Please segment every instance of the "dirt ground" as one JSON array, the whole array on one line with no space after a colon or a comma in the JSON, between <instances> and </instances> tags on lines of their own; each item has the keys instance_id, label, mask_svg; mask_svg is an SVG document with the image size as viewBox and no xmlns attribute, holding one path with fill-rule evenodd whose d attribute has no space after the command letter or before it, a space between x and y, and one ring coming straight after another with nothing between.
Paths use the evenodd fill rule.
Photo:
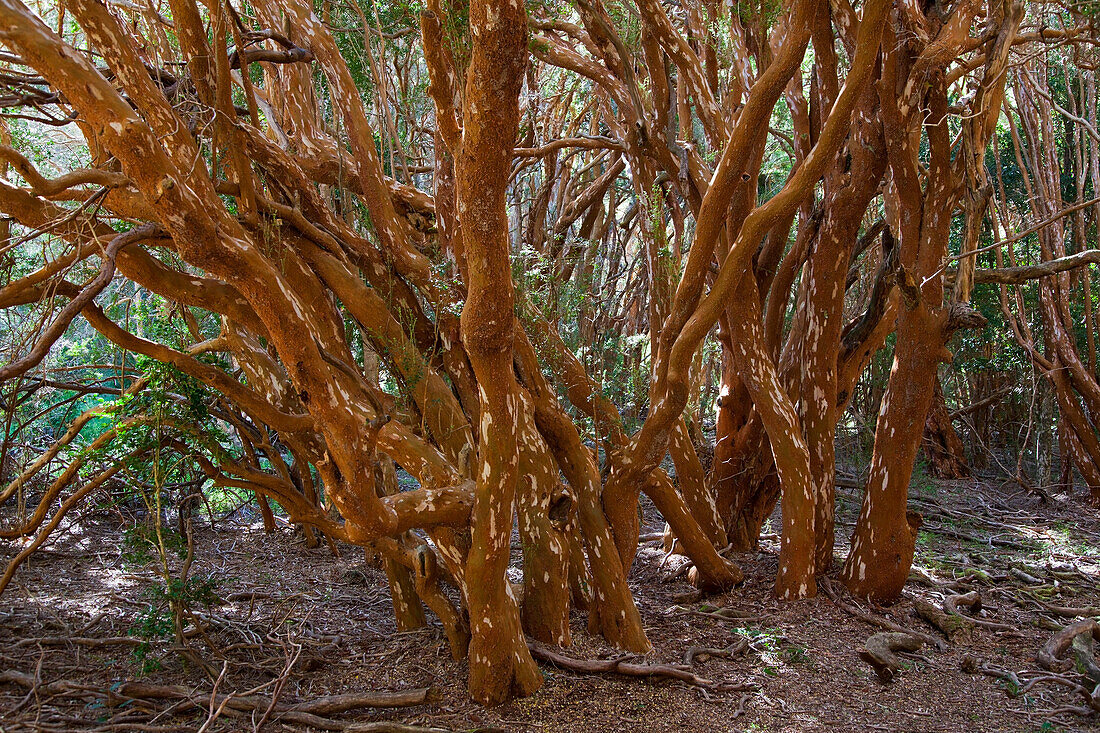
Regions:
<instances>
[{"instance_id":1,"label":"dirt ground","mask_svg":"<svg viewBox=\"0 0 1100 733\"><path fill-rule=\"evenodd\" d=\"M566 731L980 731L1084 731L1100 724L1098 717L1054 710L1084 705L1082 696L1062 682L1041 679L1034 655L1056 628L1074 620L1047 607L1074 607L1095 613L1100 602L1100 522L1078 497L1056 496L1044 503L1015 486L969 480L947 483L917 477L912 490L913 507L924 514L916 567L902 602L874 610L858 604L835 583L842 609L824 593L809 601L781 605L769 595L777 564L777 538L768 534L757 553L735 555L748 577L742 587L724 595L693 600L676 556L666 557L657 539L644 544L630 578L655 652L641 662L679 664L690 647L728 648L744 636L750 643L742 654L694 660L693 671L707 680L752 686L746 691L723 693L665 679L580 674L541 663L546 683L538 694L495 709L483 709L466 699L464 663L451 660L439 623L413 632L396 632L384 573L365 564L362 552L350 547L310 549L288 529L271 534L227 521L198 529L192 577L212 576L217 602L195 610L204 633L190 633L191 661L174 651L170 632L139 647L142 621L149 636L146 590L156 576L156 562L134 561L116 513L87 514L23 567L0 601L0 731L176 730L253 731L274 695L283 707L269 712L263 730L314 730L306 720L278 712L291 704L333 694L432 688L431 702L410 707L342 710L317 720L330 729L402 731L399 725L362 725L387 721L447 730ZM883 684L855 651L880 630L851 612L869 613L930 635L938 633L912 613L917 596L941 605L946 595L979 590L984 608L980 618L1004 628L978 628L970 641L911 653L894 681ZM572 658L594 659L618 656L585 630L585 614L574 613ZM842 559L858 503L856 490L841 488L837 556ZM127 681L179 686L192 700L137 698ZM234 704L209 703L214 682L218 691L240 696ZM20 545L0 540L0 562L7 564ZM660 532L660 520L650 508L644 533ZM263 702L250 713L240 701Z\"/></svg>"}]
</instances>

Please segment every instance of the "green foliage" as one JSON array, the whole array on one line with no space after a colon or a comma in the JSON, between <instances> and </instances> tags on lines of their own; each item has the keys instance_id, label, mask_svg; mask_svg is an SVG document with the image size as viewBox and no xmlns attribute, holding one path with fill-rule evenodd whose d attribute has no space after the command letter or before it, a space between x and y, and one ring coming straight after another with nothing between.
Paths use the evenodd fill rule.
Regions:
<instances>
[{"instance_id":1,"label":"green foliage","mask_svg":"<svg viewBox=\"0 0 1100 733\"><path fill-rule=\"evenodd\" d=\"M125 563L138 566L149 564L155 560L158 547L157 528L148 525L140 524L124 530L122 559ZM160 540L164 541L165 549L181 558L187 557L187 541L180 533L164 529L160 529Z\"/></svg>"},{"instance_id":2,"label":"green foliage","mask_svg":"<svg viewBox=\"0 0 1100 733\"><path fill-rule=\"evenodd\" d=\"M578 253L572 277L564 281L558 274L559 264L543 253L523 245L512 257L513 278L519 293L530 302L555 326L564 343L575 355L598 386L602 395L619 407L627 429L634 430L644 418L648 399L650 344L649 332L633 333L605 329L587 333L581 326L599 315L594 302L605 295L602 291L607 260L594 256L596 243L578 239L572 245ZM573 417L587 432L594 429L589 417L575 411ZM552 373L554 365L543 365L551 384L561 385ZM666 248L664 261L675 267L675 259ZM563 404L570 405L562 392Z\"/></svg>"},{"instance_id":3,"label":"green foliage","mask_svg":"<svg viewBox=\"0 0 1100 733\"><path fill-rule=\"evenodd\" d=\"M130 635L143 640L142 644L134 646L132 657L140 666L141 674L149 674L159 670L162 665L160 660L152 656L154 642L171 638L177 628L176 609L188 609L198 604L209 607L219 602L217 594L218 580L212 575L190 577L186 579L170 578L167 583L157 582L144 589L148 604L138 615L135 622L129 629Z\"/></svg>"},{"instance_id":4,"label":"green foliage","mask_svg":"<svg viewBox=\"0 0 1100 733\"><path fill-rule=\"evenodd\" d=\"M1010 679L1006 678L1000 678L996 680L995 684L1005 690L1006 693L1009 697L1014 698L1018 697L1020 690L1020 686Z\"/></svg>"},{"instance_id":5,"label":"green foliage","mask_svg":"<svg viewBox=\"0 0 1100 733\"><path fill-rule=\"evenodd\" d=\"M154 567L160 577L143 588L147 603L128 632L143 641L133 649L133 658L140 666L142 675L159 670L161 661L152 656L154 642L175 636L178 643L183 643L182 631L185 617L196 604L209 607L219 602L217 594L218 580L213 574L190 575L191 547L184 536L162 526L159 489L153 488L153 497L145 497L153 506L152 518L146 523L138 524L124 531L123 558L126 563ZM171 570L173 556L183 561L180 571L176 574Z\"/></svg>"},{"instance_id":6,"label":"green foliage","mask_svg":"<svg viewBox=\"0 0 1100 733\"><path fill-rule=\"evenodd\" d=\"M809 650L805 647L797 645L792 645L783 649L780 656L786 662L794 664L808 664L811 660Z\"/></svg>"},{"instance_id":7,"label":"green foliage","mask_svg":"<svg viewBox=\"0 0 1100 733\"><path fill-rule=\"evenodd\" d=\"M169 615L158 610L150 605L138 614L136 622L129 630L130 635L143 639L143 643L136 645L132 651L132 658L140 665L140 674L145 675L158 671L162 666L160 660L151 656L153 649L153 641L169 638L173 630L173 624Z\"/></svg>"}]
</instances>

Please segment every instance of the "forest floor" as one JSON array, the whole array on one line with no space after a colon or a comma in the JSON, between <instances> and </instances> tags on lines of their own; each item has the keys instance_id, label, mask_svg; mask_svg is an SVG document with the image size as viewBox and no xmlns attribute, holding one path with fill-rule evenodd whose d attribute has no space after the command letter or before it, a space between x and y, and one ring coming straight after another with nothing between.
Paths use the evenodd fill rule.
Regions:
<instances>
[{"instance_id":1,"label":"forest floor","mask_svg":"<svg viewBox=\"0 0 1100 733\"><path fill-rule=\"evenodd\" d=\"M1078 497L1057 496L1043 503L1017 486L978 481L936 482L918 475L911 490L914 508L924 515L915 570L902 601L888 608L868 608L849 597L832 576L838 605L825 593L810 601L780 604L769 595L777 565L777 537L766 534L759 552L734 556L746 572L746 584L724 595L696 599L677 569L683 558L665 556L658 539L645 542L630 577L654 650L646 663L678 665L691 647L745 648L729 658L697 656L692 668L701 678L742 688L728 693L667 679L582 674L541 663L546 683L535 696L485 710L466 698L464 664L451 659L439 624L413 632L396 632L384 573L369 566L355 547L309 549L289 529L271 534L226 522L197 530L192 578L213 577L217 603L195 615L208 629L187 642L210 671L182 658L167 639L143 645L134 636L171 633L165 617L144 613L157 563L136 561L114 514L89 512L22 568L0 602L0 731L249 731L264 718L273 695L280 704L267 712L264 730L402 730L400 726L362 725L386 721L451 730L564 731L1006 731L1082 731L1098 725L1098 717L1052 711L1084 705L1080 694L1056 680L1042 680L1034 655L1057 628L1073 621L1069 607L1096 614L1100 605L1100 520ZM938 633L915 615L912 602L919 597L941 606L946 596L979 590L984 608L971 639L909 654L895 680L883 684L855 651L879 629L857 616L868 614L932 636ZM432 687L429 703L386 709L314 710L316 717L287 711L294 704L336 694L407 690ZM572 658L611 659L615 652L585 630L584 613L574 613ZM837 558L843 557L859 499L854 488L840 490ZM660 519L650 508L644 533L660 533ZM0 563L7 563L18 547L0 543Z\"/></svg>"}]
</instances>

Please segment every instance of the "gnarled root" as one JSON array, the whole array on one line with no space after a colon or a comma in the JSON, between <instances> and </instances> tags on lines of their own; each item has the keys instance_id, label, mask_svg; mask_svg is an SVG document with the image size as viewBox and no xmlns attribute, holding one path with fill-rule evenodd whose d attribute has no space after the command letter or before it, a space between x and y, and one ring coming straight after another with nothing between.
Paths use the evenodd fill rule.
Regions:
<instances>
[{"instance_id":1,"label":"gnarled root","mask_svg":"<svg viewBox=\"0 0 1100 733\"><path fill-rule=\"evenodd\" d=\"M1006 631L1013 632L1017 630L1011 625L985 620L965 615L958 610L958 606L962 605L970 609L972 613L979 613L982 609L982 598L977 590L962 594L951 595L944 599L943 609L947 614L964 619L972 625L999 631Z\"/></svg>"},{"instance_id":2,"label":"gnarled root","mask_svg":"<svg viewBox=\"0 0 1100 733\"><path fill-rule=\"evenodd\" d=\"M755 689L753 683L738 683L714 681L697 676L688 669L679 666L628 662L625 658L593 660L577 659L560 654L549 647L536 641L528 640L528 645L534 658L578 673L595 674L603 674L610 673L635 677L663 677L681 681L693 686L716 692L731 692Z\"/></svg>"},{"instance_id":3,"label":"gnarled root","mask_svg":"<svg viewBox=\"0 0 1100 733\"><path fill-rule=\"evenodd\" d=\"M861 659L872 666L879 677L884 682L890 682L901 667L901 662L894 652L901 651L907 651L912 652L918 650L925 642L919 637L912 634L897 632L885 632L872 635L857 652Z\"/></svg>"},{"instance_id":4,"label":"gnarled root","mask_svg":"<svg viewBox=\"0 0 1100 733\"><path fill-rule=\"evenodd\" d=\"M919 598L913 600L914 608L918 615L934 627L942 632L951 643L965 643L970 640L974 627L973 623L967 618L961 615L948 613L933 604Z\"/></svg>"},{"instance_id":5,"label":"gnarled root","mask_svg":"<svg viewBox=\"0 0 1100 733\"><path fill-rule=\"evenodd\" d=\"M699 646L693 646L686 650L683 657L683 663L684 667L690 667L697 661L702 662L715 657L728 659L743 653L749 648L749 639L739 636L735 642L724 649Z\"/></svg>"},{"instance_id":6,"label":"gnarled root","mask_svg":"<svg viewBox=\"0 0 1100 733\"><path fill-rule=\"evenodd\" d=\"M1039 651L1036 658L1038 663L1045 669L1053 672L1062 673L1074 668L1074 662L1060 658L1073 646L1078 656L1084 656L1091 639L1100 640L1100 623L1093 619L1088 619L1067 626L1053 635ZM1087 638L1079 644L1075 644L1075 640L1083 635Z\"/></svg>"}]
</instances>

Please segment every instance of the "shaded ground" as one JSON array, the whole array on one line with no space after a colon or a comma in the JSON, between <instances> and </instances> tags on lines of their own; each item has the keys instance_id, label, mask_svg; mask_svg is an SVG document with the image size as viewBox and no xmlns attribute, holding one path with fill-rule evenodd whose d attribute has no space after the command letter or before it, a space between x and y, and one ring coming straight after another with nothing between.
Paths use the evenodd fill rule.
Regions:
<instances>
[{"instance_id":1,"label":"shaded ground","mask_svg":"<svg viewBox=\"0 0 1100 733\"><path fill-rule=\"evenodd\" d=\"M320 722L338 729L355 722L394 721L453 730L566 731L802 731L841 730L940 731L1079 731L1098 725L1098 718L1050 711L1083 703L1068 687L1043 681L1020 695L1014 683L961 668L981 666L1019 673L1037 669L1034 654L1056 628L1074 619L1049 612L1048 607L1100 607L1100 524L1095 513L1064 496L1044 504L1013 486L918 479L911 490L915 508L924 514L916 570L903 601L887 609L864 609L926 634L937 633L912 614L912 599L919 596L940 605L947 594L979 590L986 610L982 618L1009 628L977 630L971 642L917 652L893 682L883 685L854 652L877 629L826 598L781 606L769 594L776 567L776 537L765 537L758 553L736 556L748 576L744 586L726 595L688 600L691 589L676 572L684 559L664 556L657 539L645 543L631 578L655 652L646 661L678 665L691 646L725 648L746 636L752 645L738 656L695 661L694 673L711 680L754 684L753 691L722 694L673 681L576 674L542 664L547 683L538 695L487 711L466 700L464 664L451 660L439 626L408 633L395 632L385 576L364 563L361 552L344 546L338 559L327 548L309 549L287 530L271 535L226 523L197 530L193 577L213 576L220 603L197 610L206 635L190 632L189 645L210 667L221 693L253 693L286 704L332 694L433 687L434 703L386 710L353 710L331 714ZM252 730L267 706L248 712L207 705L213 681L193 662L183 661L167 637L139 647L135 634L154 635L169 617L144 612L156 568L124 545L117 516L89 516L22 568L0 602L0 730ZM128 701L118 696L123 681L181 685L201 699L203 709L172 700ZM585 616L576 613L571 657L590 659L615 655L585 630ZM838 558L843 556L858 500L856 490L841 488ZM264 730L312 730L307 724L272 711ZM6 563L19 548L0 541L0 562ZM659 519L650 509L648 534L660 531ZM855 605L841 590L841 602Z\"/></svg>"}]
</instances>

